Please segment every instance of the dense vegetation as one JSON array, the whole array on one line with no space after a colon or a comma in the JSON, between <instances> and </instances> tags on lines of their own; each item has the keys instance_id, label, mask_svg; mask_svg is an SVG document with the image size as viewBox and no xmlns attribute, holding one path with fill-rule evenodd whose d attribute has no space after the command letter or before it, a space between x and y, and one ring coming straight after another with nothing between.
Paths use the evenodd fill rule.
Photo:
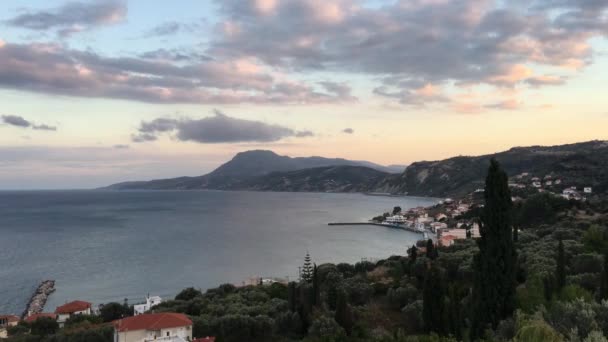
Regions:
<instances>
[{"instance_id":1,"label":"dense vegetation","mask_svg":"<svg viewBox=\"0 0 608 342\"><path fill-rule=\"evenodd\" d=\"M534 195L520 203L512 204L505 174L494 162L486 179L485 206L478 214L482 224L482 238L476 241L471 239L458 241L452 246L438 248L427 241L404 251L404 256L393 256L375 263L365 261L354 264L314 264L308 255L305 259L301 280L292 283L238 287L228 284L203 292L194 288L185 289L173 299L153 308L155 312L180 312L189 315L194 323L194 337L217 336L218 341L376 341L380 342L481 340L488 341L605 341L608 331L608 201L599 199L582 202L569 201L545 194ZM15 328L13 341L111 341L110 328L102 322L129 313L113 304L101 318L83 318L59 330L52 326L20 326Z\"/></svg>"}]
</instances>

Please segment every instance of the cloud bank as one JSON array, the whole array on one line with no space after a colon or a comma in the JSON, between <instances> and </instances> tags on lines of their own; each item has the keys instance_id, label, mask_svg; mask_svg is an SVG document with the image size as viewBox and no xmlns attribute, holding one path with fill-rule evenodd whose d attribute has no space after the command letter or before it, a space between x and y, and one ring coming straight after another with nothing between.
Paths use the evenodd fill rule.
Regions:
<instances>
[{"instance_id":1,"label":"cloud bank","mask_svg":"<svg viewBox=\"0 0 608 342\"><path fill-rule=\"evenodd\" d=\"M330 75L340 74L342 78L354 77L366 80L366 95L411 106L440 106L455 108L468 106L456 94L463 89L492 90L498 96L472 105L478 108L499 108L495 104L512 100L499 95L503 89L524 89L564 85L581 70L593 63L596 53L590 41L608 35L608 0L540 0L507 2L495 0L408 1L324 0L215 0L220 16L210 40L198 50L162 48L129 56L108 56L98 52L72 49L66 44L40 43L0 43L0 87L20 90L83 97L97 97L159 103L232 104L304 104L347 103L357 101L348 82L323 81ZM5 22L11 26L31 30L75 31L114 24L125 19L127 11L126 1L73 2L49 10L27 11ZM146 35L167 37L191 29L192 23L167 21L151 29Z\"/></svg>"},{"instance_id":2,"label":"cloud bank","mask_svg":"<svg viewBox=\"0 0 608 342\"><path fill-rule=\"evenodd\" d=\"M201 119L181 118L183 119L158 118L151 121L145 121L141 123L137 133L132 136L132 142L144 142L157 140L159 135L165 133L174 133L174 137L180 141L190 141L209 144L220 143L253 142L273 142L289 137L294 137L298 138L309 137L315 135L310 131L296 131L287 127L257 121L234 118L216 110L213 116Z\"/></svg>"},{"instance_id":3,"label":"cloud bank","mask_svg":"<svg viewBox=\"0 0 608 342\"><path fill-rule=\"evenodd\" d=\"M55 131L58 129L54 126L52 126L45 124L35 124L27 120L20 116L10 115L2 115L0 118L3 123L7 125L23 128L30 128L36 130L51 131Z\"/></svg>"},{"instance_id":4,"label":"cloud bank","mask_svg":"<svg viewBox=\"0 0 608 342\"><path fill-rule=\"evenodd\" d=\"M44 10L29 10L6 21L6 24L15 27L39 31L56 30L60 36L68 36L75 33L100 26L115 24L124 20L127 13L127 6L124 1L116 0L100 0L102 1L78 2L69 2L60 7Z\"/></svg>"}]
</instances>

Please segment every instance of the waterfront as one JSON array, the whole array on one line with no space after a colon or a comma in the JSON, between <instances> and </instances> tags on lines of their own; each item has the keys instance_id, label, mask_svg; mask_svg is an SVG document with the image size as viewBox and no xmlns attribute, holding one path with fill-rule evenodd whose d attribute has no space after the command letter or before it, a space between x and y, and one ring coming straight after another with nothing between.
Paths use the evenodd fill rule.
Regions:
<instances>
[{"instance_id":1,"label":"waterfront","mask_svg":"<svg viewBox=\"0 0 608 342\"><path fill-rule=\"evenodd\" d=\"M262 276L295 277L306 251L310 252L315 262L355 262L365 258L382 258L397 253L402 254L420 235L409 232L379 227L351 226L327 226L332 221L363 221L396 205L406 208L434 204L435 200L426 198L367 196L360 194L279 193L193 191L139 192L67 191L42 192L0 192L0 258L4 264L0 271L0 312L21 312L32 292L42 279L56 279L56 292L50 296L46 309L50 311L67 300L80 299L98 303L110 301L141 300L146 293L168 297L187 286L212 287L225 282L239 283L249 277Z\"/></svg>"}]
</instances>

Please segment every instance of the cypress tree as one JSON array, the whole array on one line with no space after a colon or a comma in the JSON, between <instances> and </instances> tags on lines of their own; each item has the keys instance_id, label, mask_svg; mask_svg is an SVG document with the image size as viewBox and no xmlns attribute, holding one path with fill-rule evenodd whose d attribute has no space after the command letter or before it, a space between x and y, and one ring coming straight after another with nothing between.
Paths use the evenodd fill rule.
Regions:
<instances>
[{"instance_id":1,"label":"cypress tree","mask_svg":"<svg viewBox=\"0 0 608 342\"><path fill-rule=\"evenodd\" d=\"M603 265L603 269L601 275L600 285L599 292L599 301L608 300L608 252L604 253Z\"/></svg>"},{"instance_id":2,"label":"cypress tree","mask_svg":"<svg viewBox=\"0 0 608 342\"><path fill-rule=\"evenodd\" d=\"M554 288L554 284L555 282L553 276L549 275L547 275L543 277L543 287L545 300L548 304L552 301Z\"/></svg>"},{"instance_id":3,"label":"cypress tree","mask_svg":"<svg viewBox=\"0 0 608 342\"><path fill-rule=\"evenodd\" d=\"M408 250L408 255L410 263L414 264L417 258L417 252L418 250L416 246L415 245L411 245L413 246L409 249Z\"/></svg>"},{"instance_id":4,"label":"cypress tree","mask_svg":"<svg viewBox=\"0 0 608 342\"><path fill-rule=\"evenodd\" d=\"M433 243L432 239L428 239L426 246L426 255L428 259L435 260L438 255L437 251Z\"/></svg>"},{"instance_id":5,"label":"cypress tree","mask_svg":"<svg viewBox=\"0 0 608 342\"><path fill-rule=\"evenodd\" d=\"M320 303L320 289L318 275L318 271L316 263L313 266L312 278L313 292L312 304L315 306Z\"/></svg>"},{"instance_id":6,"label":"cypress tree","mask_svg":"<svg viewBox=\"0 0 608 342\"><path fill-rule=\"evenodd\" d=\"M558 292L562 290L565 285L566 281L566 277L565 262L566 264L565 256L564 247L562 239L560 237L558 245L556 272L556 283Z\"/></svg>"},{"instance_id":7,"label":"cypress tree","mask_svg":"<svg viewBox=\"0 0 608 342\"><path fill-rule=\"evenodd\" d=\"M513 229L513 241L516 242L518 241L518 228L514 226Z\"/></svg>"},{"instance_id":8,"label":"cypress tree","mask_svg":"<svg viewBox=\"0 0 608 342\"><path fill-rule=\"evenodd\" d=\"M445 306L445 294L442 275L440 269L433 263L427 271L425 276L423 294L423 317L424 327L427 332L434 332L442 335L447 329L445 319L446 315Z\"/></svg>"},{"instance_id":9,"label":"cypress tree","mask_svg":"<svg viewBox=\"0 0 608 342\"><path fill-rule=\"evenodd\" d=\"M453 336L460 342L463 338L462 332L463 328L463 318L461 305L461 301L464 296L463 295L458 284L451 284L448 289L448 306L447 311L448 319L449 333Z\"/></svg>"},{"instance_id":10,"label":"cypress tree","mask_svg":"<svg viewBox=\"0 0 608 342\"><path fill-rule=\"evenodd\" d=\"M482 337L487 328L495 329L500 320L511 316L515 308L516 264L516 253L513 240L512 215L512 203L507 176L496 160L492 158L488 171L485 184L485 205L483 210L480 228L481 238L477 240L479 251L474 258L473 319L471 333L473 339Z\"/></svg>"},{"instance_id":11,"label":"cypress tree","mask_svg":"<svg viewBox=\"0 0 608 342\"><path fill-rule=\"evenodd\" d=\"M340 290L338 294L337 303L336 302L335 320L346 332L349 336L351 334L354 323L354 321L351 308L348 304L346 292L344 290Z\"/></svg>"},{"instance_id":12,"label":"cypress tree","mask_svg":"<svg viewBox=\"0 0 608 342\"><path fill-rule=\"evenodd\" d=\"M297 290L296 283L294 282L289 282L288 285L288 306L290 311L292 312L296 312L297 308Z\"/></svg>"}]
</instances>

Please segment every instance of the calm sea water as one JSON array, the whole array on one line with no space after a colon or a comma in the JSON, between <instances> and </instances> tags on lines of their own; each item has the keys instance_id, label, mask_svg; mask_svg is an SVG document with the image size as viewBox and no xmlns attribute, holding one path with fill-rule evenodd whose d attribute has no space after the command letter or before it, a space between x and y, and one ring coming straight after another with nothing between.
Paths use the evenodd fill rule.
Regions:
<instances>
[{"instance_id":1,"label":"calm sea water","mask_svg":"<svg viewBox=\"0 0 608 342\"><path fill-rule=\"evenodd\" d=\"M20 313L31 293L42 279L55 279L57 291L50 298L45 310L49 311L68 300L80 299L98 303L128 299L132 302L141 300L147 293L169 297L188 285L204 289L228 282L238 284L250 277L263 276L289 277L294 278L307 250L316 263L331 262L355 262L365 258L381 258L403 253L419 236L413 233L371 226L326 226L331 221L362 221L398 205L404 208L433 204L436 200L424 198L367 196L358 194L280 193L195 191L149 191L115 192L93 191L48 191L14 192L5 191L0 194L0 313Z\"/></svg>"}]
</instances>

